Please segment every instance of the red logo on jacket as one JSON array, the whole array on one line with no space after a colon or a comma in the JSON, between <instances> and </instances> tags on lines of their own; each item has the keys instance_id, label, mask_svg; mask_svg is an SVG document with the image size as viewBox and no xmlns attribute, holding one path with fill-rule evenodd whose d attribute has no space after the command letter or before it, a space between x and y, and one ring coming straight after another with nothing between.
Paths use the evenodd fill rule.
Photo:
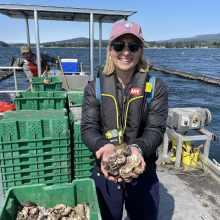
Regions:
<instances>
[{"instance_id":1,"label":"red logo on jacket","mask_svg":"<svg viewBox=\"0 0 220 220\"><path fill-rule=\"evenodd\" d=\"M130 93L130 95L140 95L141 91L141 88L131 88Z\"/></svg>"}]
</instances>

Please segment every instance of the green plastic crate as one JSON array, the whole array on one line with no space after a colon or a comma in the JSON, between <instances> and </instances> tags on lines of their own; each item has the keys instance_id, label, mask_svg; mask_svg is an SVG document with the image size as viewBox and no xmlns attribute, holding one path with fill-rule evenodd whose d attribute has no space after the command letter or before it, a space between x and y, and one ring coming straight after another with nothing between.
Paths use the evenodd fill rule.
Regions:
<instances>
[{"instance_id":1,"label":"green plastic crate","mask_svg":"<svg viewBox=\"0 0 220 220\"><path fill-rule=\"evenodd\" d=\"M33 119L29 118L20 120L16 118L17 119L10 118L12 119L4 119L0 120L0 145L3 144L13 142L17 143L19 140L19 142L23 142L31 140L44 140L44 138L63 138L70 137L69 123L68 118L69 117L65 116L61 118L35 119Z\"/></svg>"},{"instance_id":2,"label":"green plastic crate","mask_svg":"<svg viewBox=\"0 0 220 220\"><path fill-rule=\"evenodd\" d=\"M68 99L69 108L70 107L77 107L82 106L83 99L84 95L84 92L80 91L82 92L78 91L72 91L74 92L69 92L67 93Z\"/></svg>"},{"instance_id":3,"label":"green plastic crate","mask_svg":"<svg viewBox=\"0 0 220 220\"><path fill-rule=\"evenodd\" d=\"M67 205L71 207L84 202L88 202L90 206L90 220L102 220L101 216L97 197L95 185L93 180L89 179L85 179L83 180L76 180L69 184L59 184L51 186L46 186L43 184L18 187L11 188L7 193L3 202L2 206L0 210L0 220L13 220L16 218L16 214L15 205L19 205L23 204L23 202L27 201L31 201L37 204L37 205L42 204L48 208L53 207L58 204L63 204Z\"/></svg>"},{"instance_id":4,"label":"green plastic crate","mask_svg":"<svg viewBox=\"0 0 220 220\"><path fill-rule=\"evenodd\" d=\"M57 77L44 78L42 77L33 77L32 80L32 91L61 91L62 89L62 81ZM45 83L44 80L45 79L50 81L50 83Z\"/></svg>"},{"instance_id":5,"label":"green plastic crate","mask_svg":"<svg viewBox=\"0 0 220 220\"><path fill-rule=\"evenodd\" d=\"M2 175L2 182L4 193L11 187L26 184L46 183L49 184L61 183L65 182L66 183L71 181L71 151L70 134L68 117L64 115L65 111L60 110L57 114L54 113L53 117L48 117L41 115L42 119L39 119L40 115L33 112L44 112L40 110L41 111L34 111L27 113L22 116L21 112L17 114L8 114L16 118L4 119L0 120L0 167ZM60 117L54 117L58 115Z\"/></svg>"},{"instance_id":6,"label":"green plastic crate","mask_svg":"<svg viewBox=\"0 0 220 220\"><path fill-rule=\"evenodd\" d=\"M92 153L85 145L81 139L81 134L80 130L81 122L80 120L74 122L73 127L74 128L73 141L74 146L73 147L73 167L74 179L81 179L90 177L92 173L94 167L93 162L94 164L94 159L92 155Z\"/></svg>"},{"instance_id":7,"label":"green plastic crate","mask_svg":"<svg viewBox=\"0 0 220 220\"><path fill-rule=\"evenodd\" d=\"M14 103L16 107L16 110L32 110L51 109L60 109L65 108L66 102L67 97L66 92L62 91L42 91L40 92L20 92L16 95L14 99Z\"/></svg>"},{"instance_id":8,"label":"green plastic crate","mask_svg":"<svg viewBox=\"0 0 220 220\"><path fill-rule=\"evenodd\" d=\"M39 119L58 118L62 118L65 116L67 116L67 109L63 108L64 109L52 109L44 110L46 109L38 110L30 110L12 111L6 111L3 116L4 119L14 118L17 119L29 119L27 118L35 119Z\"/></svg>"}]
</instances>

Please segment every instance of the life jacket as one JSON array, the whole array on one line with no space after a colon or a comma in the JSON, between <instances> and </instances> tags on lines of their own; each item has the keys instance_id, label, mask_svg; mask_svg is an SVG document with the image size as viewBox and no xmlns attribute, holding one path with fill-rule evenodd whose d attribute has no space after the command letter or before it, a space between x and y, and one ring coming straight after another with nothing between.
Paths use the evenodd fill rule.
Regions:
<instances>
[{"instance_id":1,"label":"life jacket","mask_svg":"<svg viewBox=\"0 0 220 220\"><path fill-rule=\"evenodd\" d=\"M100 72L99 78L96 79L96 96L100 103L100 113L102 128L102 132L110 141L112 143L116 145L121 142L125 142L128 144L132 144L137 137L140 129L142 117L144 106L147 103L149 103L153 95L154 81L154 77L151 77L151 82L149 82L149 74L146 73L136 72L133 77L132 80L131 88L127 103L127 108L125 114L125 121L123 125L122 125L120 112L118 108L117 92L116 81L116 77L114 73L108 76L104 75L101 70Z\"/></svg>"},{"instance_id":2,"label":"life jacket","mask_svg":"<svg viewBox=\"0 0 220 220\"><path fill-rule=\"evenodd\" d=\"M28 61L25 59L23 61L24 63L28 63L27 64L30 68L31 72L33 73L33 77L38 77L38 67L34 64L32 62ZM43 62L41 58L41 71L42 73L46 70L47 64L44 60ZM36 54L32 53L32 55L34 55L36 59L37 59L37 58Z\"/></svg>"}]
</instances>

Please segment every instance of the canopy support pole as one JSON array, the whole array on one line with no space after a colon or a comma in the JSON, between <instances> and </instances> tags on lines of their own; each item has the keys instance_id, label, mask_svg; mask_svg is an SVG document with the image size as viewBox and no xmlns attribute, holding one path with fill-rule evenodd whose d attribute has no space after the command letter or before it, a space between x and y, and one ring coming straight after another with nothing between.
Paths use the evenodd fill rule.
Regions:
<instances>
[{"instance_id":1,"label":"canopy support pole","mask_svg":"<svg viewBox=\"0 0 220 220\"><path fill-rule=\"evenodd\" d=\"M35 33L36 43L37 59L38 73L38 77L41 77L41 62L40 49L40 45L39 32L38 17L38 11L36 10L34 10L34 14L35 28Z\"/></svg>"},{"instance_id":2,"label":"canopy support pole","mask_svg":"<svg viewBox=\"0 0 220 220\"><path fill-rule=\"evenodd\" d=\"M101 67L102 63L102 22L99 22L99 64Z\"/></svg>"},{"instance_id":3,"label":"canopy support pole","mask_svg":"<svg viewBox=\"0 0 220 220\"><path fill-rule=\"evenodd\" d=\"M94 49L94 26L93 17L93 13L90 13L90 80L91 82L94 78L94 53L93 55Z\"/></svg>"},{"instance_id":4,"label":"canopy support pole","mask_svg":"<svg viewBox=\"0 0 220 220\"><path fill-rule=\"evenodd\" d=\"M26 25L26 29L27 43L28 47L30 47L30 39L29 28L28 19L26 16L25 21Z\"/></svg>"}]
</instances>

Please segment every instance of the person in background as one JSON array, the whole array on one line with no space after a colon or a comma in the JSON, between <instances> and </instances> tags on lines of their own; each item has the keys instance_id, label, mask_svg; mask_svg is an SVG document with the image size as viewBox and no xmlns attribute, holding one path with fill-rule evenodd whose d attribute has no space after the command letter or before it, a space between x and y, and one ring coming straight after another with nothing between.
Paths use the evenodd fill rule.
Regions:
<instances>
[{"instance_id":1,"label":"person in background","mask_svg":"<svg viewBox=\"0 0 220 220\"><path fill-rule=\"evenodd\" d=\"M107 57L105 67L99 70L99 80L95 79L88 84L85 89L82 107L81 132L83 143L95 154L94 168L91 177L95 182L96 188L102 219L107 220L121 220L123 213L123 207L124 201L129 220L156 220L158 215L159 201L159 183L156 172L157 149L163 141L163 137L166 129L166 121L168 113L168 95L166 86L162 80L156 77L154 79L154 83L149 83L149 67L147 63L143 58L143 50L144 40L140 25L133 22L123 21L124 22L114 24L111 32L107 49ZM130 178L120 178L116 179L108 174L103 166L102 161L108 161L109 156L115 153L115 146L121 142L125 142L130 148L132 153L139 154L142 159L141 165L143 173L139 175L132 173ZM147 99L148 92L150 93L153 88L153 96L151 100ZM100 80L100 94L96 83ZM108 136L111 132L112 137Z\"/></svg>"},{"instance_id":2,"label":"person in background","mask_svg":"<svg viewBox=\"0 0 220 220\"><path fill-rule=\"evenodd\" d=\"M32 81L32 77L38 77L38 68L37 63L38 65L36 53L35 55L28 46L25 45L20 48L21 54L22 54L24 58L23 63L23 69L27 77L30 82ZM42 54L41 52L41 70L42 74L43 74L45 70L49 70L49 68L47 64L47 62L56 63L58 63L57 59L53 57L48 56L47 54Z\"/></svg>"}]
</instances>

